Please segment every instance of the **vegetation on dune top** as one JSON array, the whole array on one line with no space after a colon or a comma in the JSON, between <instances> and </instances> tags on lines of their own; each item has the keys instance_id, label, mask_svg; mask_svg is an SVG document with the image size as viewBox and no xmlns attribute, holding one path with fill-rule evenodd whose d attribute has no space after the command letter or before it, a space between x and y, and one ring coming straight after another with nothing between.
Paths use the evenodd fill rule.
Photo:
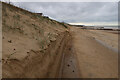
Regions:
<instances>
[{"instance_id":1,"label":"vegetation on dune top","mask_svg":"<svg viewBox=\"0 0 120 80\"><path fill-rule=\"evenodd\" d=\"M7 6L5 7L9 6L9 8L12 12L13 10L17 12L21 11L25 12L23 13L26 14L30 16L32 17L30 18L37 18L42 21L45 20L51 21L53 24L55 22L60 24L61 25L65 28L69 28L66 26L69 25L64 22L59 22L55 20L50 19L48 16L42 16L41 14L43 13L40 13L40 15L38 13L34 13L24 9L18 7L7 3L2 2L3 5L4 3L4 7ZM21 17L18 15L13 16L18 19ZM3 11L4 11L4 10L3 9ZM6 15L7 15L7 14L6 13Z\"/></svg>"}]
</instances>

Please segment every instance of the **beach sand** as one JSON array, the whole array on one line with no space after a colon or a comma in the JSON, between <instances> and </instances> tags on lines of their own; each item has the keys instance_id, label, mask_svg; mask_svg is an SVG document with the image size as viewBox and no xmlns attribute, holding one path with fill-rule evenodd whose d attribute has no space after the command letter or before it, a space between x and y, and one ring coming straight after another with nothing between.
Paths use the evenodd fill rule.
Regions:
<instances>
[{"instance_id":1,"label":"beach sand","mask_svg":"<svg viewBox=\"0 0 120 80\"><path fill-rule=\"evenodd\" d=\"M75 27L71 27L71 30L73 38L73 48L74 46L76 56L78 63L79 70L80 74L80 78L117 78L118 76L118 53L113 49L117 49L118 45L118 38L117 34L112 33L112 32L97 30L85 30Z\"/></svg>"}]
</instances>

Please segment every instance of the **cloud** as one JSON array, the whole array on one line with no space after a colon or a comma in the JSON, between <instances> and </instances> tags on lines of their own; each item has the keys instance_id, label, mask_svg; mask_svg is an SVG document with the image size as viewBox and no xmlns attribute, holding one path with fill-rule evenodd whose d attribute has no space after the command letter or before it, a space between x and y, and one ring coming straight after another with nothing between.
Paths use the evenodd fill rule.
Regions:
<instances>
[{"instance_id":1,"label":"cloud","mask_svg":"<svg viewBox=\"0 0 120 80\"><path fill-rule=\"evenodd\" d=\"M42 13L45 15L49 15L48 16L59 21L63 21L69 23L77 23L81 22L82 23L87 22L91 23L98 22L117 22L118 18L118 3L116 2L17 2L19 3L15 2L13 4L21 7L31 11L33 12Z\"/></svg>"},{"instance_id":2,"label":"cloud","mask_svg":"<svg viewBox=\"0 0 120 80\"><path fill-rule=\"evenodd\" d=\"M12 0L9 1L15 2L118 2L120 0ZM0 1L8 1L10 0L1 0Z\"/></svg>"}]
</instances>

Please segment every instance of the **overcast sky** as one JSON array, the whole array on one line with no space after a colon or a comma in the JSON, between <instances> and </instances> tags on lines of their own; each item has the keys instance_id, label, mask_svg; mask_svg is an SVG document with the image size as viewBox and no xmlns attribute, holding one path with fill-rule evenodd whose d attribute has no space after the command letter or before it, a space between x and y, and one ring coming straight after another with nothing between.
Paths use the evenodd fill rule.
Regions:
<instances>
[{"instance_id":1,"label":"overcast sky","mask_svg":"<svg viewBox=\"0 0 120 80\"><path fill-rule=\"evenodd\" d=\"M61 22L63 21L69 23L79 24L92 25L115 25L117 24L118 16L118 3L116 2L20 2L18 3L13 3L16 5L31 11L33 12L42 13L45 15L49 16L49 17Z\"/></svg>"}]
</instances>

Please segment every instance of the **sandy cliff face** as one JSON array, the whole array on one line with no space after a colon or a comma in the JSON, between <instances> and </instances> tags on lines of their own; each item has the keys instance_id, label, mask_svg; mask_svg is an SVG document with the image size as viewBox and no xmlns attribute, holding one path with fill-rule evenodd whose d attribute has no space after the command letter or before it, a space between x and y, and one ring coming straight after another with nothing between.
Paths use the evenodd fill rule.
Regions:
<instances>
[{"instance_id":1,"label":"sandy cliff face","mask_svg":"<svg viewBox=\"0 0 120 80\"><path fill-rule=\"evenodd\" d=\"M3 78L22 78L20 77L29 78L34 78L51 77L55 77L59 67L59 63L61 59L62 51L64 49L65 45L69 38L68 36L69 34L67 26L63 24L45 17L37 15L10 5L3 3L2 6L3 7L2 10L2 18L3 24L2 22L3 34L2 38L3 44L3 51L2 55L3 69Z\"/></svg>"}]
</instances>

